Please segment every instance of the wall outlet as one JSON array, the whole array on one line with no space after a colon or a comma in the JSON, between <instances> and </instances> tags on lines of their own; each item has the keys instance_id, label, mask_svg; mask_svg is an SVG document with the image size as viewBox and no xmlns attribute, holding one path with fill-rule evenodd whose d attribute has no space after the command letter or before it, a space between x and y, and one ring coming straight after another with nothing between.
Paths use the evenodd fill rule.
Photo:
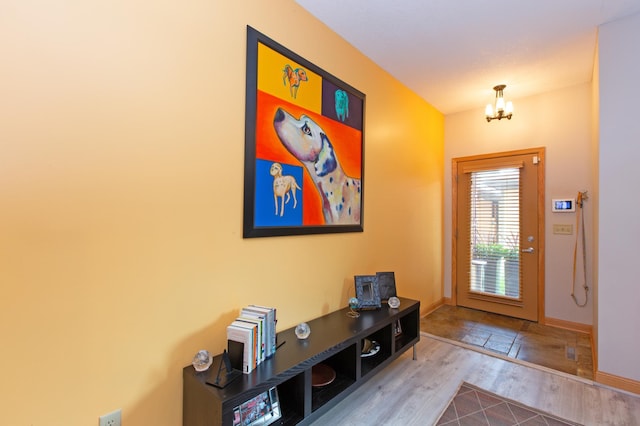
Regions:
<instances>
[{"instance_id":1,"label":"wall outlet","mask_svg":"<svg viewBox=\"0 0 640 426\"><path fill-rule=\"evenodd\" d=\"M99 417L99 426L121 426L121 408L110 413L103 415Z\"/></svg>"}]
</instances>

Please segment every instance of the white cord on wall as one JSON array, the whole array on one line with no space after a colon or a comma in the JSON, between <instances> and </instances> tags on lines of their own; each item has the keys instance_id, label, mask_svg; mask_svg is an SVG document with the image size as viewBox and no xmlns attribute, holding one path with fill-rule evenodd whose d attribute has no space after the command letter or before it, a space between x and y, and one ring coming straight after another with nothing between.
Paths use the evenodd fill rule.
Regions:
<instances>
[{"instance_id":1,"label":"white cord on wall","mask_svg":"<svg viewBox=\"0 0 640 426\"><path fill-rule=\"evenodd\" d=\"M583 192L578 192L577 202L576 203L578 208L576 212L576 240L574 248L573 267L573 276L571 292L571 296L578 307L583 307L587 305L589 288L587 284L586 246L585 228L584 223L583 205L584 201L588 199L587 191ZM583 275L585 298L584 303L580 304L575 295L576 276L577 256L579 238L581 235L582 249Z\"/></svg>"}]
</instances>

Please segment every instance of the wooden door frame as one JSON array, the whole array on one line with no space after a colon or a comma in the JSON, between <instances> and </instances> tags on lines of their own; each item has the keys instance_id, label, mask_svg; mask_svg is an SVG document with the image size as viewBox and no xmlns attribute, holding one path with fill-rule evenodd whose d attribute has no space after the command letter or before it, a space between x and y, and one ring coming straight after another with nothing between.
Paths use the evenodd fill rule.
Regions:
<instances>
[{"instance_id":1,"label":"wooden door frame","mask_svg":"<svg viewBox=\"0 0 640 426\"><path fill-rule=\"evenodd\" d=\"M457 226L458 214L457 203L458 189L457 185L458 167L459 162L497 158L516 155L538 155L539 162L537 167L542 167L542 173L538 168L537 178L538 192L537 190L538 228L538 307L537 311L539 324L545 324L545 204L545 175L544 171L545 163L545 147L534 148L454 158L452 160L452 222L451 245L452 249L451 254L452 263L451 278L451 304L457 306Z\"/></svg>"}]
</instances>

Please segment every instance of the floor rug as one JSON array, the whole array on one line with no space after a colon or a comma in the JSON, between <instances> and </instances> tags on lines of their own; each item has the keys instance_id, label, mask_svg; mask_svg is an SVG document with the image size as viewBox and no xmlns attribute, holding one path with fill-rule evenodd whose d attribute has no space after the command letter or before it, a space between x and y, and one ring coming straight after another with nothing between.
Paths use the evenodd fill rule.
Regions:
<instances>
[{"instance_id":1,"label":"floor rug","mask_svg":"<svg viewBox=\"0 0 640 426\"><path fill-rule=\"evenodd\" d=\"M522 404L499 396L493 393L463 382L436 424L440 426L457 426L486 425L490 426L543 425L563 426L570 425L575 426L580 424L565 420Z\"/></svg>"}]
</instances>

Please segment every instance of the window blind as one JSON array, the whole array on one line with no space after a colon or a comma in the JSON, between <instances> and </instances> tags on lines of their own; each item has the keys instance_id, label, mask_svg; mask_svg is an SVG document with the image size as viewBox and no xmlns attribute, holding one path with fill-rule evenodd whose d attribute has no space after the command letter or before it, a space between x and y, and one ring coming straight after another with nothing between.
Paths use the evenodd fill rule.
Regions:
<instances>
[{"instance_id":1,"label":"window blind","mask_svg":"<svg viewBox=\"0 0 640 426\"><path fill-rule=\"evenodd\" d=\"M521 191L520 166L488 170L470 171L470 212L469 216L470 244L470 275L469 292L504 297L521 300L522 291L520 261L520 203Z\"/></svg>"}]
</instances>

